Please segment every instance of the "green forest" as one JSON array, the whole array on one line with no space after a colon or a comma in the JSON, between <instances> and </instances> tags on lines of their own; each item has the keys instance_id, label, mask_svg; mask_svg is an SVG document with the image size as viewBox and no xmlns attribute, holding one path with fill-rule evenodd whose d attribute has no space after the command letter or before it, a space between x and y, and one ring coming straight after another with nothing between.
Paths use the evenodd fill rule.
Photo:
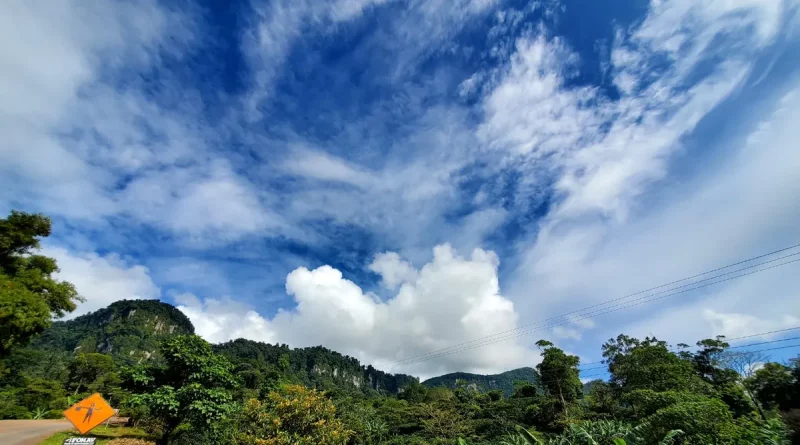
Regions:
<instances>
[{"instance_id":1,"label":"green forest","mask_svg":"<svg viewBox=\"0 0 800 445\"><path fill-rule=\"evenodd\" d=\"M81 297L71 284L52 278L58 267L54 260L37 254L40 239L50 234L50 220L42 215L13 212L0 222L0 419L60 418L64 409L84 397L97 391L135 424L156 436L162 444L310 445L439 444L506 445L529 444L800 444L800 359L776 364L756 352L731 351L724 337L699 340L694 348L683 344L673 347L655 338L636 339L622 334L599 346L610 378L584 383L580 379L580 360L545 340L537 341L540 357L530 356L532 366L489 377L459 372L421 382L413 376L386 373L324 347L293 348L241 339L213 346L195 334L190 320L174 307L156 300L119 301L106 308L68 321L52 323L52 319L74 310Z\"/></svg>"}]
</instances>

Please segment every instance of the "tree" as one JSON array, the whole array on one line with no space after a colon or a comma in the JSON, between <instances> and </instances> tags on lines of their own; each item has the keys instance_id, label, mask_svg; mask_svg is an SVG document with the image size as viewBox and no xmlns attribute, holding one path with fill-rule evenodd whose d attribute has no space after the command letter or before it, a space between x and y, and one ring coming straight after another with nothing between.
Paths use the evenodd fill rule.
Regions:
<instances>
[{"instance_id":1,"label":"tree","mask_svg":"<svg viewBox=\"0 0 800 445\"><path fill-rule=\"evenodd\" d=\"M691 358L696 374L713 386L719 398L727 404L737 418L753 412L754 405L741 384L741 374L725 366L725 358L731 356L725 354L729 344L724 341L725 336L717 336L716 339L705 339L696 343L699 349ZM762 412L762 418L767 419Z\"/></svg>"},{"instance_id":2,"label":"tree","mask_svg":"<svg viewBox=\"0 0 800 445\"><path fill-rule=\"evenodd\" d=\"M422 421L423 428L426 434L432 439L441 438L453 440L467 433L468 427L464 419L458 412L453 409L433 404L424 404L423 409L425 416Z\"/></svg>"},{"instance_id":3,"label":"tree","mask_svg":"<svg viewBox=\"0 0 800 445\"><path fill-rule=\"evenodd\" d=\"M59 317L74 310L77 302L81 300L73 285L65 281L57 280L51 276L59 271L56 261L52 258L31 253L39 248L39 238L49 236L51 232L51 221L43 215L12 211L8 218L0 220L0 357L7 356L13 347L26 344L35 335L39 334L50 325L52 316Z\"/></svg>"},{"instance_id":4,"label":"tree","mask_svg":"<svg viewBox=\"0 0 800 445\"><path fill-rule=\"evenodd\" d=\"M67 387L73 391L73 395L77 395L82 392L99 392L113 404L120 401L118 392L120 380L113 359L109 355L97 353L81 353L76 355L68 366Z\"/></svg>"},{"instance_id":5,"label":"tree","mask_svg":"<svg viewBox=\"0 0 800 445\"><path fill-rule=\"evenodd\" d=\"M550 396L557 398L560 403L560 409L563 413L565 419L570 419L569 406L583 396L583 386L579 378L579 372L577 368L579 364L579 357L565 354L561 349L554 347L552 343L541 339L536 344L542 352L542 362L536 366L541 376L542 385Z\"/></svg>"},{"instance_id":6,"label":"tree","mask_svg":"<svg viewBox=\"0 0 800 445\"><path fill-rule=\"evenodd\" d=\"M692 362L668 350L666 342L648 337L641 341L635 338L620 334L616 339L610 339L602 346L603 356L609 365L609 370L612 374L611 382L614 386L623 390L630 388L648 388L656 391L683 390L709 392L708 385L695 374Z\"/></svg>"},{"instance_id":7,"label":"tree","mask_svg":"<svg viewBox=\"0 0 800 445\"><path fill-rule=\"evenodd\" d=\"M692 358L692 360L696 373L708 381L713 382L719 379L722 370L720 357L730 345L724 341L725 336L717 336L716 339L705 339L697 342L698 350Z\"/></svg>"},{"instance_id":8,"label":"tree","mask_svg":"<svg viewBox=\"0 0 800 445\"><path fill-rule=\"evenodd\" d=\"M236 444L243 445L345 445L352 432L345 429L343 423L336 416L336 407L321 392L298 385L287 385L277 391L271 392L263 403L256 399L250 399L245 404L237 425ZM371 425L375 428L380 428L380 425ZM371 433L378 434L375 430Z\"/></svg>"},{"instance_id":9,"label":"tree","mask_svg":"<svg viewBox=\"0 0 800 445\"><path fill-rule=\"evenodd\" d=\"M768 363L759 369L749 378L745 381L745 385L755 394L756 398L762 405L765 409L772 409L776 408L784 411L792 408L792 398L795 382L791 368L778 363Z\"/></svg>"},{"instance_id":10,"label":"tree","mask_svg":"<svg viewBox=\"0 0 800 445\"><path fill-rule=\"evenodd\" d=\"M145 368L131 369L127 374L127 385L136 393L130 400L131 405L146 407L154 418L160 419L163 428L161 442L167 444L173 432L184 422L197 429L213 429L216 423L225 420L235 407L231 392L239 385L232 372L232 365L223 356L215 354L208 343L196 335L186 335L172 338L166 341L161 348L164 364Z\"/></svg>"},{"instance_id":11,"label":"tree","mask_svg":"<svg viewBox=\"0 0 800 445\"><path fill-rule=\"evenodd\" d=\"M677 403L661 409L646 419L646 433L645 437L649 439L646 443L655 443L673 430L681 430L686 434L681 438L687 443L707 444L722 443L728 443L723 438L731 433L735 428L732 422L732 416L726 405L719 400L711 399L704 399Z\"/></svg>"},{"instance_id":12,"label":"tree","mask_svg":"<svg viewBox=\"0 0 800 445\"><path fill-rule=\"evenodd\" d=\"M426 399L428 388L417 381L413 381L403 388L401 390L398 395L398 398L405 400L412 403L421 403Z\"/></svg>"},{"instance_id":13,"label":"tree","mask_svg":"<svg viewBox=\"0 0 800 445\"><path fill-rule=\"evenodd\" d=\"M753 351L733 352L725 351L719 358L721 365L736 372L746 379L752 377L758 368L769 361L770 356L762 351Z\"/></svg>"}]
</instances>

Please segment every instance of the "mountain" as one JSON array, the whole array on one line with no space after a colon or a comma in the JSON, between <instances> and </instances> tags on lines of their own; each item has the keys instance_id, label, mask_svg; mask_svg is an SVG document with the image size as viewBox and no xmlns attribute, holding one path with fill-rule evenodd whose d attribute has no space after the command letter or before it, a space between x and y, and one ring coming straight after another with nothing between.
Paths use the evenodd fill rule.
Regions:
<instances>
[{"instance_id":1,"label":"mountain","mask_svg":"<svg viewBox=\"0 0 800 445\"><path fill-rule=\"evenodd\" d=\"M413 382L418 382L417 377L401 374L390 374L376 369L370 365L364 366L355 358L347 356L320 346L290 349L288 345L274 345L243 339L239 339L214 346L215 351L225 356L236 365L238 370L257 379L272 375L281 374L291 380L314 387L326 389L336 388L355 389L367 392L372 391L387 393L398 393L401 388Z\"/></svg>"},{"instance_id":2,"label":"mountain","mask_svg":"<svg viewBox=\"0 0 800 445\"><path fill-rule=\"evenodd\" d=\"M446 387L452 389L456 388L458 380L463 380L468 385L479 391L484 392L495 390L502 390L506 396L511 395L514 389L514 381L524 381L535 385L538 380L538 374L535 369L528 367L523 367L498 374L488 375L475 374L460 372L447 374L429 379L422 382L422 384L430 388L437 387Z\"/></svg>"},{"instance_id":3,"label":"mountain","mask_svg":"<svg viewBox=\"0 0 800 445\"><path fill-rule=\"evenodd\" d=\"M188 317L172 305L155 300L120 300L103 309L65 321L56 322L26 349L41 356L41 351L60 354L68 364L71 354L81 352L97 352L110 355L120 364L135 364L157 357L160 340L171 336L194 333L194 328ZM236 367L237 373L253 388L268 380L280 377L286 380L319 388L330 389L358 390L364 392L398 393L402 387L419 380L415 377L401 374L389 374L369 366L364 366L356 359L319 346L293 349L286 345L274 345L243 339L238 339L213 346L216 352L226 356Z\"/></svg>"},{"instance_id":4,"label":"mountain","mask_svg":"<svg viewBox=\"0 0 800 445\"><path fill-rule=\"evenodd\" d=\"M157 351L160 340L171 336L194 333L194 328L187 316L173 306L156 300L122 300L113 303L107 307L71 320L54 322L30 347L40 349L73 352L97 352L109 354L117 360L126 363L134 363L151 358Z\"/></svg>"}]
</instances>

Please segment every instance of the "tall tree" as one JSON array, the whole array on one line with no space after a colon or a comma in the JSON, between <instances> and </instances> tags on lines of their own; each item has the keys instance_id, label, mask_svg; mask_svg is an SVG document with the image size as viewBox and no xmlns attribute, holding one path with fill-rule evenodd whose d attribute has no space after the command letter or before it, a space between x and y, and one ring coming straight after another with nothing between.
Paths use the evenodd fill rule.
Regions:
<instances>
[{"instance_id":1,"label":"tall tree","mask_svg":"<svg viewBox=\"0 0 800 445\"><path fill-rule=\"evenodd\" d=\"M607 362L612 375L611 382L614 386L623 390L641 388L646 388L658 391L707 389L707 384L700 379L694 371L692 361L684 359L685 355L678 355L668 350L666 342L650 337L641 340L625 335L620 335L615 339L610 339L602 346L603 356Z\"/></svg>"},{"instance_id":2,"label":"tall tree","mask_svg":"<svg viewBox=\"0 0 800 445\"><path fill-rule=\"evenodd\" d=\"M51 235L51 220L43 215L12 211L7 219L0 219L0 357L6 356L13 347L25 344L35 335L41 332L50 325L52 316L59 317L74 310L77 302L82 300L71 283L55 279L52 275L59 271L55 259L32 253L40 248L39 239Z\"/></svg>"},{"instance_id":3,"label":"tall tree","mask_svg":"<svg viewBox=\"0 0 800 445\"><path fill-rule=\"evenodd\" d=\"M541 382L548 394L558 400L565 419L570 419L569 406L583 396L583 386L580 381L578 367L580 359L576 356L568 355L548 341L540 340L536 344L542 352L542 361L537 367L541 377Z\"/></svg>"}]
</instances>

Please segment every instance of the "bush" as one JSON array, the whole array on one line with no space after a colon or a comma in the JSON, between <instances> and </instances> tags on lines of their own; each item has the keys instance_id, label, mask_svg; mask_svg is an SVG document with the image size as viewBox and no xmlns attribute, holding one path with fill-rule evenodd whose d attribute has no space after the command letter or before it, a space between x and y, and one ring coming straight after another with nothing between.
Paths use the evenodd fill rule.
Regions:
<instances>
[{"instance_id":1,"label":"bush","mask_svg":"<svg viewBox=\"0 0 800 445\"><path fill-rule=\"evenodd\" d=\"M277 391L271 392L264 403L256 399L251 399L246 402L238 422L236 443L242 445L345 445L353 432L345 429L341 421L335 417L335 406L321 392L298 385L288 385Z\"/></svg>"}]
</instances>

